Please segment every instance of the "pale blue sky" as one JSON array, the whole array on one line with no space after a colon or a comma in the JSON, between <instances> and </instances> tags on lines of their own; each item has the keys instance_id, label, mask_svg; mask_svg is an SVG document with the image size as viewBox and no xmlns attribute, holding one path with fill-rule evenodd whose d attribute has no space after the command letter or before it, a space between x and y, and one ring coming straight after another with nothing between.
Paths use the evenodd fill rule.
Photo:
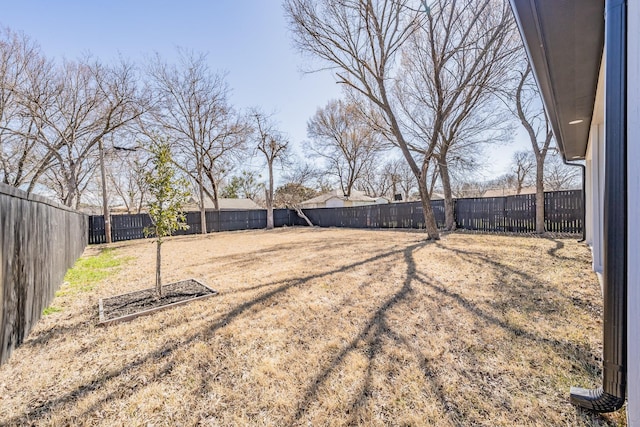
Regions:
<instances>
[{"instance_id":1,"label":"pale blue sky","mask_svg":"<svg viewBox=\"0 0 640 427\"><path fill-rule=\"evenodd\" d=\"M340 87L335 83L330 72L304 74L300 70L305 67L305 59L293 49L279 0L185 0L177 1L155 0L112 0L106 1L82 0L0 0L0 24L25 33L37 41L49 57L75 59L88 51L107 63L119 54L137 62L156 51L170 60L177 46L208 53L211 69L227 71L227 81L232 89L231 101L238 108L260 106L266 111L275 111L282 130L287 133L295 145L306 139L306 121L330 99L340 97ZM487 151L493 165L493 173L498 174L505 172L515 145Z\"/></svg>"}]
</instances>

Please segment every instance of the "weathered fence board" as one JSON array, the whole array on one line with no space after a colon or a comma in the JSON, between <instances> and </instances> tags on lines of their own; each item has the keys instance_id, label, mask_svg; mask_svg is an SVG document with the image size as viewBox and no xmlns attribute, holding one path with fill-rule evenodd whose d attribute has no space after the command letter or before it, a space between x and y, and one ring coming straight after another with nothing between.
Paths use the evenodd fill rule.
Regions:
<instances>
[{"instance_id":1,"label":"weathered fence board","mask_svg":"<svg viewBox=\"0 0 640 427\"><path fill-rule=\"evenodd\" d=\"M52 202L40 196L32 195L0 183L0 363L5 362L14 348L21 344L33 326L41 316L43 309L49 305L67 270L82 253L87 243L88 220L87 216Z\"/></svg>"},{"instance_id":2,"label":"weathered fence board","mask_svg":"<svg viewBox=\"0 0 640 427\"><path fill-rule=\"evenodd\" d=\"M229 231L266 228L266 210L251 210L249 211L206 211L205 215L208 232ZM152 226L152 221L148 214L115 215L111 215L111 233L113 242L146 238L144 230ZM103 215L89 216L88 227L90 244L106 243ZM174 235L200 234L201 230L201 220L199 211L185 213L186 224L190 227L185 230L177 230ZM279 227L292 224L292 216L290 211L286 209L274 209L274 226Z\"/></svg>"},{"instance_id":3,"label":"weathered fence board","mask_svg":"<svg viewBox=\"0 0 640 427\"><path fill-rule=\"evenodd\" d=\"M489 198L459 199L455 201L455 215L458 228L485 231L529 232L535 231L535 194ZM583 201L581 190L545 192L545 231L567 233L580 233L582 229Z\"/></svg>"},{"instance_id":4,"label":"weathered fence board","mask_svg":"<svg viewBox=\"0 0 640 427\"><path fill-rule=\"evenodd\" d=\"M566 232L579 233L582 229L582 224L583 202L582 198L575 197L574 192L568 191L557 191L559 192L547 193L545 196L549 195L551 197L545 197L545 227L548 231L557 232Z\"/></svg>"},{"instance_id":5,"label":"weathered fence board","mask_svg":"<svg viewBox=\"0 0 640 427\"><path fill-rule=\"evenodd\" d=\"M535 232L535 194L489 198L455 199L455 217L458 228L483 231ZM424 228L423 208L420 202L410 202L342 208L325 208L305 209L304 212L314 225L323 227L378 228ZM582 229L582 191L545 192L545 218L546 230L554 232L579 233ZM236 211L212 211L206 211L207 232L259 229L266 227L266 210ZM147 214L112 216L112 240L116 241L145 238L143 229L151 225L151 221ZM276 227L298 225L303 226L307 223L292 210L277 208L274 212L274 223ZM90 243L104 243L104 221L101 216L92 216L89 221ZM179 231L174 234L200 234L200 212L189 212L185 215L190 229ZM431 202L438 227L444 227L445 219L444 200L435 200Z\"/></svg>"}]
</instances>

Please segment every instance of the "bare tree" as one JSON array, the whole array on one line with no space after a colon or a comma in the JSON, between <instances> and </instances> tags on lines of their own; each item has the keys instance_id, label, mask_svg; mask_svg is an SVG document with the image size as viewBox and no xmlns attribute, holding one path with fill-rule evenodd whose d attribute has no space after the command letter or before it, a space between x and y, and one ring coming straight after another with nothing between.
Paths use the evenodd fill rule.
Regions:
<instances>
[{"instance_id":1,"label":"bare tree","mask_svg":"<svg viewBox=\"0 0 640 427\"><path fill-rule=\"evenodd\" d=\"M148 199L148 184L145 178L149 166L150 158L144 150L128 151L121 153L117 149L111 158L108 157L109 162L108 173L109 186L121 200L129 214L139 214Z\"/></svg>"},{"instance_id":2,"label":"bare tree","mask_svg":"<svg viewBox=\"0 0 640 427\"><path fill-rule=\"evenodd\" d=\"M397 177L398 189L398 193L402 193L404 201L412 201L412 196L417 190L417 184L416 179L411 170L405 162L398 162L395 169L395 173Z\"/></svg>"},{"instance_id":3,"label":"bare tree","mask_svg":"<svg viewBox=\"0 0 640 427\"><path fill-rule=\"evenodd\" d=\"M392 192L395 182L395 176L389 169L390 165L389 161L378 167L370 167L363 171L355 186L357 190L363 191L367 195L371 197L386 197L390 199L393 197Z\"/></svg>"},{"instance_id":4,"label":"bare tree","mask_svg":"<svg viewBox=\"0 0 640 427\"><path fill-rule=\"evenodd\" d=\"M320 177L323 176L323 172L305 161L291 159L290 163L293 167L289 168L283 175L284 180L289 183L297 184L311 188L317 187L315 184Z\"/></svg>"},{"instance_id":5,"label":"bare tree","mask_svg":"<svg viewBox=\"0 0 640 427\"><path fill-rule=\"evenodd\" d=\"M397 71L398 53L409 37L420 28L427 15L418 9L420 2L408 0L285 0L284 8L298 48L322 60L336 71L338 82L366 98L373 104L384 120L381 131L385 131L391 141L399 147L417 179L422 202L427 234L429 239L440 239L431 204L426 179L432 152L416 161L411 153L408 141L393 103L390 85Z\"/></svg>"},{"instance_id":6,"label":"bare tree","mask_svg":"<svg viewBox=\"0 0 640 427\"><path fill-rule=\"evenodd\" d=\"M277 129L271 117L255 109L252 114L254 121L254 138L257 144L256 149L264 155L268 170L268 185L266 191L267 223L267 229L273 229L274 225L273 213L274 199L274 182L273 167L276 160L283 162L287 159L289 142L285 136Z\"/></svg>"},{"instance_id":7,"label":"bare tree","mask_svg":"<svg viewBox=\"0 0 640 427\"><path fill-rule=\"evenodd\" d=\"M76 209L80 208L83 197L92 183L98 175L99 167L99 159L96 153L92 152L87 155L74 167L75 183L73 187L71 187L68 180L68 176L65 172L65 164L60 168L60 163L56 162L44 171L39 179L39 183L43 185L61 201L66 204Z\"/></svg>"},{"instance_id":8,"label":"bare tree","mask_svg":"<svg viewBox=\"0 0 640 427\"><path fill-rule=\"evenodd\" d=\"M47 150L45 158L32 180L30 190L42 174L47 173L49 183L55 182L65 188L58 188L62 202L68 206L78 205L81 193L91 175L91 162L95 155L95 148L101 139L131 122L142 114L144 105L139 96L134 66L124 62L108 67L87 57L78 62L66 61L57 71L53 93L48 93L49 99L43 99L43 91L32 88L27 100L30 116L34 119L38 140Z\"/></svg>"},{"instance_id":9,"label":"bare tree","mask_svg":"<svg viewBox=\"0 0 640 427\"><path fill-rule=\"evenodd\" d=\"M149 63L148 70L156 96L156 106L151 115L153 122L149 127L158 124L162 128L162 132L169 135L175 146L174 162L197 183L201 218L201 230L203 234L207 232L204 202L205 193L210 197L218 210L218 172L221 166L229 157L237 154L244 149L244 141L247 129L233 109L228 100L229 89L222 74L212 72L208 66L205 54L198 54L182 49L178 49L178 64L167 64L158 55Z\"/></svg>"},{"instance_id":10,"label":"bare tree","mask_svg":"<svg viewBox=\"0 0 640 427\"><path fill-rule=\"evenodd\" d=\"M14 32L7 28L0 27L0 165L1 181L12 186L32 190L38 177L37 172L43 164L47 165L51 157L47 155L47 150L39 144L35 119L28 111L27 100L40 90L40 99L47 97L48 92L41 92L52 78L52 63L43 56L38 45L23 34Z\"/></svg>"},{"instance_id":11,"label":"bare tree","mask_svg":"<svg viewBox=\"0 0 640 427\"><path fill-rule=\"evenodd\" d=\"M261 194L264 194L265 187L263 183L258 180L262 177L254 171L243 170L240 175L234 175L222 189L221 193L222 197L229 198L245 198L253 200L255 202L259 202L262 198Z\"/></svg>"},{"instance_id":12,"label":"bare tree","mask_svg":"<svg viewBox=\"0 0 640 427\"><path fill-rule=\"evenodd\" d=\"M521 194L523 186L529 181L530 176L536 165L535 159L533 155L530 151L519 151L513 154L512 168L512 172L515 179L516 191L517 195Z\"/></svg>"},{"instance_id":13,"label":"bare tree","mask_svg":"<svg viewBox=\"0 0 640 427\"><path fill-rule=\"evenodd\" d=\"M284 177L286 183L275 190L274 197L274 206L293 209L297 212L298 216L306 221L307 225L313 227L313 224L301 209L301 202L316 197L318 194L332 190L324 180L325 174L321 171L308 163L304 161L293 161L290 156L287 164L290 168L285 172Z\"/></svg>"},{"instance_id":14,"label":"bare tree","mask_svg":"<svg viewBox=\"0 0 640 427\"><path fill-rule=\"evenodd\" d=\"M307 125L307 133L310 139L309 144L310 151L327 162L327 172L336 176L339 182L344 195L348 198L351 194L354 184L367 173L372 173L377 156L383 148L382 138L370 125L357 106L351 103L340 100L332 100L323 108L319 108L316 113L309 121Z\"/></svg>"},{"instance_id":15,"label":"bare tree","mask_svg":"<svg viewBox=\"0 0 640 427\"><path fill-rule=\"evenodd\" d=\"M561 158L559 153L552 153L546 157L545 164L545 169L544 186L546 191L557 191L575 189L580 188L582 175L581 177L580 169L573 166L566 165Z\"/></svg>"},{"instance_id":16,"label":"bare tree","mask_svg":"<svg viewBox=\"0 0 640 427\"><path fill-rule=\"evenodd\" d=\"M552 130L542 105L540 95L536 83L533 78L531 68L527 61L525 70L519 74L518 82L512 98L515 98L515 114L528 134L536 164L536 176L535 180L536 190L536 232L541 233L545 232L544 215L544 168L545 160L553 138Z\"/></svg>"},{"instance_id":17,"label":"bare tree","mask_svg":"<svg viewBox=\"0 0 640 427\"><path fill-rule=\"evenodd\" d=\"M407 47L403 51L403 67L405 79L399 83L407 123L413 128L414 138L411 148L427 158L432 152L437 161L437 167L445 199L445 228L450 230L455 228L451 183L450 158L454 155L456 164L468 169L473 163L475 145L505 137L504 126L508 122L499 110L500 105L494 95L494 90L506 77L519 46L511 10L507 1L487 0L468 2L438 0L431 3L424 30L413 34Z\"/></svg>"},{"instance_id":18,"label":"bare tree","mask_svg":"<svg viewBox=\"0 0 640 427\"><path fill-rule=\"evenodd\" d=\"M473 181L458 181L452 186L452 190L454 197L459 198L474 198L481 197L486 193L488 184L483 182Z\"/></svg>"},{"instance_id":19,"label":"bare tree","mask_svg":"<svg viewBox=\"0 0 640 427\"><path fill-rule=\"evenodd\" d=\"M415 176L404 159L396 158L387 161L379 167L375 169L367 170L364 175L357 184L358 189L363 191L370 196L381 196L386 197L390 200L394 200L398 194L403 201L409 201L412 195L417 192L417 185Z\"/></svg>"}]
</instances>

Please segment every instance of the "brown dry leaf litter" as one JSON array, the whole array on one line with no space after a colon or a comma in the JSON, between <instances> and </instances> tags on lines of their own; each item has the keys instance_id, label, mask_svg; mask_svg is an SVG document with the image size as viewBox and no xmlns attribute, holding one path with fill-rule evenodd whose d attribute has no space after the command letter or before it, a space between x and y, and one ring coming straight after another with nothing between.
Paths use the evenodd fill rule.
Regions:
<instances>
[{"instance_id":1,"label":"brown dry leaf litter","mask_svg":"<svg viewBox=\"0 0 640 427\"><path fill-rule=\"evenodd\" d=\"M145 240L112 245L121 256L134 257L121 271L89 292L57 298L53 303L64 310L45 317L0 372L0 425L254 425L432 425L437 426L614 425L625 422L623 412L600 418L578 410L567 401L570 385L590 387L598 384L601 362L601 298L597 278L591 271L589 250L574 240L452 233L436 243L425 242L422 232L290 228L271 231L232 232L170 239L163 245L165 283L193 277L221 293L217 296L107 328L96 328L98 299L152 286L154 275L154 244Z\"/></svg>"}]
</instances>

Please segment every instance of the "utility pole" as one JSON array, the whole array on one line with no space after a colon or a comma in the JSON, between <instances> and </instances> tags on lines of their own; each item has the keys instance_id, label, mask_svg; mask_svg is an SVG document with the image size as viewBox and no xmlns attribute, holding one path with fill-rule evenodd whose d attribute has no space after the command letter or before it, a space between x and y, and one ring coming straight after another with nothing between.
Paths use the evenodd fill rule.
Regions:
<instances>
[{"instance_id":1,"label":"utility pole","mask_svg":"<svg viewBox=\"0 0 640 427\"><path fill-rule=\"evenodd\" d=\"M109 211L106 184L106 174L104 162L104 151L103 142L101 138L99 141L99 156L101 173L102 187L103 209L103 214L105 226L105 231L106 243L112 243L111 235L110 211Z\"/></svg>"}]
</instances>

